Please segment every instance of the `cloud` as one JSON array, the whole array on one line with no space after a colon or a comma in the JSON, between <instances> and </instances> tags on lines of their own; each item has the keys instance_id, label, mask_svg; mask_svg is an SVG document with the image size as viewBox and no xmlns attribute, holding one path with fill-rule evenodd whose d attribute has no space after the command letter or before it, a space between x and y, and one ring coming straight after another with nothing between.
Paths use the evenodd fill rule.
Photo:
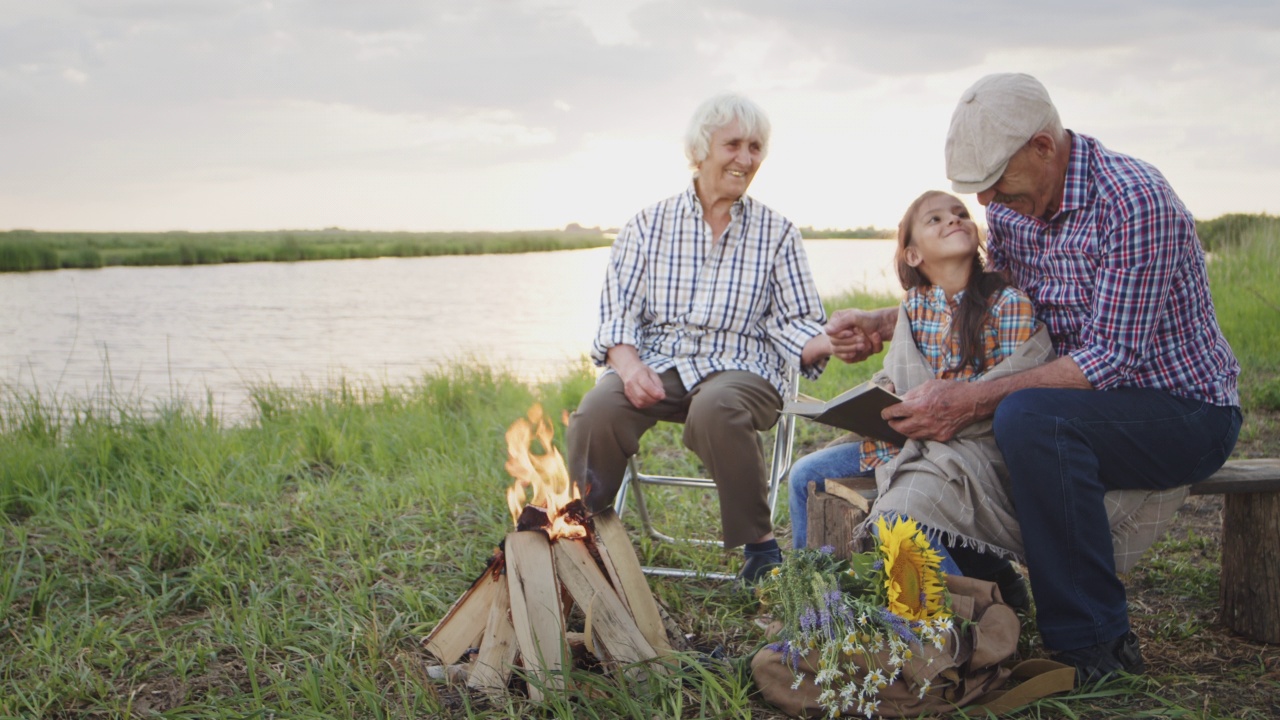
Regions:
<instances>
[{"instance_id":1,"label":"cloud","mask_svg":"<svg viewBox=\"0 0 1280 720\"><path fill-rule=\"evenodd\" d=\"M810 224L893 222L901 198L942 182L940 148L951 108L962 89L985 72L1024 69L1048 85L1069 126L1096 134L1110 145L1153 161L1206 209L1262 210L1261 191L1222 183L1194 190L1201 176L1248 178L1254 186L1275 178L1280 135L1271 126L1280 98L1280 5L1270 2L1084 2L1038 8L1021 1L858 3L832 0L617 0L370 0L47 0L31 3L0 0L0 194L16 224L50 224L83 208L125 203L143 217L156 187L195 182L184 194L219 193L233 209L263 187L306 186L312 204L357 208L351 188L327 190L323 181L349 173L363 189L411 183L452 198L443 209L500 188L502 204L473 222L521 226L554 213L588 224L619 224L619 206L633 209L679 189L684 166L678 143L685 121L699 100L727 88L742 91L760 101L775 119L774 150L754 189ZM394 204L370 196L369 205L402 213L386 222L424 228L444 216L415 216L407 198ZM60 199L68 211L33 217L26 207L57 208ZM307 217L300 191L295 216Z\"/></svg>"}]
</instances>

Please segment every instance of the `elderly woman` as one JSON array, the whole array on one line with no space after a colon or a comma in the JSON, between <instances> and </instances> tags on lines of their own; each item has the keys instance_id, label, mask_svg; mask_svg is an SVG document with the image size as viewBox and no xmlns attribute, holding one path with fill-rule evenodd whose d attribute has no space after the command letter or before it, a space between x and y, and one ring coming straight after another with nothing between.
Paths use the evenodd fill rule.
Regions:
<instances>
[{"instance_id":1,"label":"elderly woman","mask_svg":"<svg viewBox=\"0 0 1280 720\"><path fill-rule=\"evenodd\" d=\"M599 326L592 348L593 361L608 368L574 414L567 432L569 475L583 488L589 508L599 510L614 502L629 457L637 451L642 434L661 420L684 423L684 444L698 455L718 487L725 547L745 546L741 579L750 584L781 559L767 502L767 469L758 435L779 418L787 366L800 367L805 376L817 377L832 350L822 330L825 314L811 276L798 229L791 222L745 194L767 152L770 124L758 106L742 97L730 94L707 99L693 115L686 138L686 154L695 173L686 191L645 208L625 225L614 242L602 291Z\"/></svg>"}]
</instances>

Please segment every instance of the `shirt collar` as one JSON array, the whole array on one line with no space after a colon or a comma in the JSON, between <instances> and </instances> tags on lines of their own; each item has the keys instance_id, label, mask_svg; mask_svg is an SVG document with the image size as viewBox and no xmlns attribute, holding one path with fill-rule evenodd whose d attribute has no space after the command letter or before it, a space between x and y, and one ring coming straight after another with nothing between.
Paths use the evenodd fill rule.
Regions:
<instances>
[{"instance_id":1,"label":"shirt collar","mask_svg":"<svg viewBox=\"0 0 1280 720\"><path fill-rule=\"evenodd\" d=\"M1062 202L1058 214L1082 208L1087 204L1087 193L1089 169L1089 156L1094 142L1092 138L1068 130L1072 138L1071 153L1065 180Z\"/></svg>"},{"instance_id":2,"label":"shirt collar","mask_svg":"<svg viewBox=\"0 0 1280 720\"><path fill-rule=\"evenodd\" d=\"M696 176L691 180L684 194L687 211L696 217L703 217L703 210L694 181ZM748 195L744 194L730 208L731 217L736 219L741 217L750 210L753 201Z\"/></svg>"},{"instance_id":3,"label":"shirt collar","mask_svg":"<svg viewBox=\"0 0 1280 720\"><path fill-rule=\"evenodd\" d=\"M940 286L932 285L913 289L927 306L936 311L942 311L947 309L951 306L957 304L964 294L965 290L958 291L949 302L944 291Z\"/></svg>"}]
</instances>

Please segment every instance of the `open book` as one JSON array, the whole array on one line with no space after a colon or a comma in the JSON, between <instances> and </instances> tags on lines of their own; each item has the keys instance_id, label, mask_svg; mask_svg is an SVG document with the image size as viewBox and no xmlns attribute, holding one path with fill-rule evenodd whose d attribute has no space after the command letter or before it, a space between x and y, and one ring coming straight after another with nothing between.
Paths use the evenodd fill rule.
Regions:
<instances>
[{"instance_id":1,"label":"open book","mask_svg":"<svg viewBox=\"0 0 1280 720\"><path fill-rule=\"evenodd\" d=\"M802 416L824 424L854 432L867 437L887 441L901 446L908 439L892 428L881 416L881 411L888 406L901 402L902 398L868 380L828 401L824 401L801 394L796 400L785 403L783 412Z\"/></svg>"}]
</instances>

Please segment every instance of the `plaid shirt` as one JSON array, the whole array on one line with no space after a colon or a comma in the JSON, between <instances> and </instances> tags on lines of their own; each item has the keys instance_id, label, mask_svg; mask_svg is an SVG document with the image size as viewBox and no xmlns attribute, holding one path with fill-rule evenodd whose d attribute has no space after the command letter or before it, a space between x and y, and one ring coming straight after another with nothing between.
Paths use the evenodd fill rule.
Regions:
<instances>
[{"instance_id":1,"label":"plaid shirt","mask_svg":"<svg viewBox=\"0 0 1280 720\"><path fill-rule=\"evenodd\" d=\"M1049 221L1028 217L993 202L987 208L990 268L1007 271L1014 283L1029 294L1040 319L1047 324L1058 355L1070 355L1096 390L1124 387L1152 388L1221 406L1237 406L1239 366L1218 325L1208 285L1204 256L1193 218L1158 170L1142 161L1108 150L1092 137L1074 133L1061 208Z\"/></svg>"},{"instance_id":2,"label":"plaid shirt","mask_svg":"<svg viewBox=\"0 0 1280 720\"><path fill-rule=\"evenodd\" d=\"M965 291L958 293L948 300L943 290L936 286L910 289L903 303L912 331L912 336L919 351L932 368L937 378L964 381L976 380L1005 358L1013 354L1016 348L1032 336L1038 325L1029 297L1015 287L1006 287L988 300L988 313L981 328L986 359L978 370L970 364L955 368L960 356L960 338L953 328L954 314ZM878 440L863 440L860 470L865 472L892 459L900 451L898 446Z\"/></svg>"},{"instance_id":3,"label":"plaid shirt","mask_svg":"<svg viewBox=\"0 0 1280 720\"><path fill-rule=\"evenodd\" d=\"M810 272L798 229L787 219L744 194L731 208L731 221L722 239L714 243L693 183L685 192L650 206L627 223L613 243L600 303L600 322L590 355L597 365L604 365L609 348L619 344L635 345L643 362L658 373L675 367L687 389L714 372L737 369L757 374L785 394L786 366L798 366L805 343L821 333L826 315ZM815 380L825 366L825 361L801 369L805 376Z\"/></svg>"}]
</instances>

